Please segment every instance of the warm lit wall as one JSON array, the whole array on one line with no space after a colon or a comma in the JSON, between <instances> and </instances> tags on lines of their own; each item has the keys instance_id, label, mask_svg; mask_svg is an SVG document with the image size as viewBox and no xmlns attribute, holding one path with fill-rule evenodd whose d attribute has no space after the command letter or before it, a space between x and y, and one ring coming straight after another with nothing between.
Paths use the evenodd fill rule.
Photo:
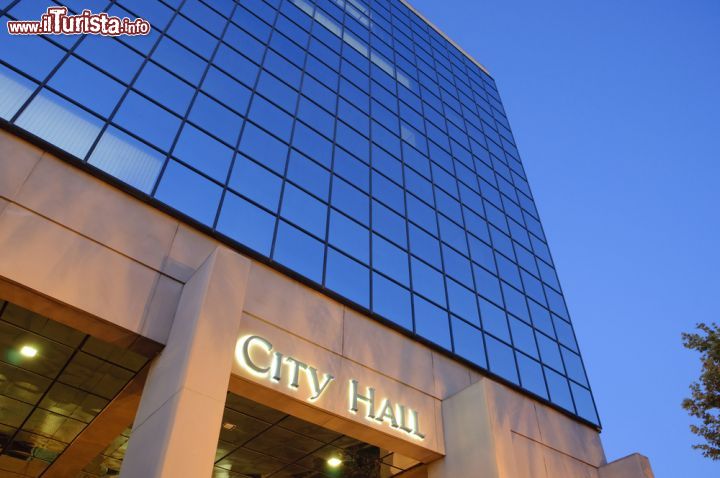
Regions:
<instances>
[{"instance_id":1,"label":"warm lit wall","mask_svg":"<svg viewBox=\"0 0 720 478\"><path fill-rule=\"evenodd\" d=\"M4 131L0 131L0 296L79 329L124 346L151 349L167 342L184 285L217 249L226 247L163 213ZM636 455L607 467L598 432L544 405L487 378L448 357L378 323L264 265L251 261L240 326L265 330L277 337L296 338L301 354L328 357L362 377L382 383L406 399L422 404L428 436L426 443L408 441L410 453L430 460L447 454L427 468L428 477L471 476L494 478L573 478L652 477L645 460ZM339 415L328 406L325 412L317 405L304 407L306 420L316 417L325 425L362 434L365 440L383 445L397 444L398 435L375 425L358 429L341 420L328 420ZM258 382L253 390L272 398L288 392ZM239 374L230 386L247 388L251 380Z\"/></svg>"}]
</instances>

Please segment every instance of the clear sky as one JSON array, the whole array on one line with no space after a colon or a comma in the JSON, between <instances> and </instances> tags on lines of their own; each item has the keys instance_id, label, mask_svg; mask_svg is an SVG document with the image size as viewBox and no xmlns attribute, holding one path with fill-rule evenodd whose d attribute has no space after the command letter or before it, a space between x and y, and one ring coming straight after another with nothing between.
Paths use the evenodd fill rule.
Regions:
<instances>
[{"instance_id":1,"label":"clear sky","mask_svg":"<svg viewBox=\"0 0 720 478\"><path fill-rule=\"evenodd\" d=\"M720 462L712 463L690 447L695 440L688 430L690 420L679 404L688 393L688 385L699 373L698 355L682 348L680 335L699 321L720 321L720 2L716 0L660 0L548 1L410 0L412 4L484 65L496 79L533 189L576 329L604 427L603 440L609 461L637 451L649 456L657 478L720 476Z\"/></svg>"}]
</instances>

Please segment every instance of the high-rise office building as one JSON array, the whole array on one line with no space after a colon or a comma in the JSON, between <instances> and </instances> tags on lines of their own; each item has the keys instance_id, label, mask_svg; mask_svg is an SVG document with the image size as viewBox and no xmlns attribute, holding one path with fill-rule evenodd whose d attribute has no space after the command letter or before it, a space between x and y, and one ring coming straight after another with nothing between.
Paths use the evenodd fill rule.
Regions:
<instances>
[{"instance_id":1,"label":"high-rise office building","mask_svg":"<svg viewBox=\"0 0 720 478\"><path fill-rule=\"evenodd\" d=\"M600 423L580 352L534 201L494 80L486 70L402 0L119 0L63 3L71 14L106 12L111 17L148 20L152 29L144 35L0 35L0 342L0 476L245 477L578 477L651 476L645 460L638 455L607 465L598 436ZM39 20L55 2L0 1L1 21Z\"/></svg>"}]
</instances>

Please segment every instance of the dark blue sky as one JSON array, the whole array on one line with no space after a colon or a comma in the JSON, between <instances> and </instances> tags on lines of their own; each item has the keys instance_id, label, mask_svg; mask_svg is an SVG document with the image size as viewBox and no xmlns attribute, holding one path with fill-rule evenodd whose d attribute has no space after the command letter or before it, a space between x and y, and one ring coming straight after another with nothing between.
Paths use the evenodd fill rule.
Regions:
<instances>
[{"instance_id":1,"label":"dark blue sky","mask_svg":"<svg viewBox=\"0 0 720 478\"><path fill-rule=\"evenodd\" d=\"M680 335L699 321L720 321L720 3L716 0L612 0L597 2L571 0L535 1L410 0L412 4L490 70L498 84L533 189L573 319L604 426L603 439L609 461L637 451L650 457L657 478L720 476L720 463L712 463L690 448L695 441L688 428L690 420L679 405L699 371L698 355L682 349Z\"/></svg>"}]
</instances>

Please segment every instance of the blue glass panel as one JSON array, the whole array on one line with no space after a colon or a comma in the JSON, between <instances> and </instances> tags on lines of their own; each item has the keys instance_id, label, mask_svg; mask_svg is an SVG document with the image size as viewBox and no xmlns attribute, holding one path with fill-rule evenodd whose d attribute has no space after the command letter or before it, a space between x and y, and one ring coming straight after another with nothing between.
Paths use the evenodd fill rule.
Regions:
<instances>
[{"instance_id":1,"label":"blue glass panel","mask_svg":"<svg viewBox=\"0 0 720 478\"><path fill-rule=\"evenodd\" d=\"M512 336L513 343L516 348L537 359L539 359L537 347L535 340L535 336L532 328L523 322L515 318L511 317L509 320Z\"/></svg>"},{"instance_id":2,"label":"blue glass panel","mask_svg":"<svg viewBox=\"0 0 720 478\"><path fill-rule=\"evenodd\" d=\"M409 330L413 330L411 299L410 291L374 272L373 277L373 311L403 327Z\"/></svg>"},{"instance_id":3,"label":"blue glass panel","mask_svg":"<svg viewBox=\"0 0 720 478\"><path fill-rule=\"evenodd\" d=\"M47 40L40 36L28 35L10 35L5 32L0 37L0 51L2 51L2 60L18 68L34 78L41 81L44 80L65 54L64 50L56 46Z\"/></svg>"},{"instance_id":4,"label":"blue glass panel","mask_svg":"<svg viewBox=\"0 0 720 478\"><path fill-rule=\"evenodd\" d=\"M229 184L231 188L261 205L273 211L277 211L279 204L280 194L282 183L282 179L257 163L239 154L235 161Z\"/></svg>"},{"instance_id":5,"label":"blue glass panel","mask_svg":"<svg viewBox=\"0 0 720 478\"><path fill-rule=\"evenodd\" d=\"M175 137L180 126L180 119L157 105L131 91L124 100L114 118L114 122L153 144L165 150L169 149Z\"/></svg>"},{"instance_id":6,"label":"blue glass panel","mask_svg":"<svg viewBox=\"0 0 720 478\"><path fill-rule=\"evenodd\" d=\"M569 386L568 380L564 377L556 372L546 367L543 367L544 369L550 396L550 400L554 403L574 413L574 408Z\"/></svg>"},{"instance_id":7,"label":"blue glass panel","mask_svg":"<svg viewBox=\"0 0 720 478\"><path fill-rule=\"evenodd\" d=\"M446 279L449 307L450 311L471 323L480 326L480 320L478 311L478 307L475 294L469 289L450 279Z\"/></svg>"},{"instance_id":8,"label":"blue glass panel","mask_svg":"<svg viewBox=\"0 0 720 478\"><path fill-rule=\"evenodd\" d=\"M415 331L423 337L449 350L452 349L449 326L449 319L446 311L423 299L418 296L413 296L415 315Z\"/></svg>"},{"instance_id":9,"label":"blue glass panel","mask_svg":"<svg viewBox=\"0 0 720 478\"><path fill-rule=\"evenodd\" d=\"M325 237L325 233L327 212L327 205L314 198L293 185L286 184L281 209L281 215L298 226L319 237Z\"/></svg>"},{"instance_id":10,"label":"blue glass panel","mask_svg":"<svg viewBox=\"0 0 720 478\"><path fill-rule=\"evenodd\" d=\"M248 116L252 121L281 139L289 143L292 130L293 121L292 117L270 102L259 96L255 96L252 101Z\"/></svg>"},{"instance_id":11,"label":"blue glass panel","mask_svg":"<svg viewBox=\"0 0 720 478\"><path fill-rule=\"evenodd\" d=\"M446 298L443 277L441 273L428 265L413 257L411 259L411 270L413 285L414 289L426 297L443 306L446 306Z\"/></svg>"},{"instance_id":12,"label":"blue glass panel","mask_svg":"<svg viewBox=\"0 0 720 478\"><path fill-rule=\"evenodd\" d=\"M491 300L497 304L503 304L499 280L494 275L482 268L475 265L473 269L478 291L481 295Z\"/></svg>"},{"instance_id":13,"label":"blue glass panel","mask_svg":"<svg viewBox=\"0 0 720 478\"><path fill-rule=\"evenodd\" d=\"M104 116L109 116L125 89L122 85L108 76L84 62L70 56L50 80L48 85L62 93L72 98L92 110ZM84 81L77 81L81 77Z\"/></svg>"},{"instance_id":14,"label":"blue glass panel","mask_svg":"<svg viewBox=\"0 0 720 478\"><path fill-rule=\"evenodd\" d=\"M330 141L302 123L296 123L293 136L293 146L311 158L329 168L331 166L332 152L332 144Z\"/></svg>"},{"instance_id":15,"label":"blue glass panel","mask_svg":"<svg viewBox=\"0 0 720 478\"><path fill-rule=\"evenodd\" d=\"M207 225L213 225L222 192L221 188L212 182L178 163L171 161L165 171L155 194L156 198L185 214Z\"/></svg>"},{"instance_id":16,"label":"blue glass panel","mask_svg":"<svg viewBox=\"0 0 720 478\"><path fill-rule=\"evenodd\" d=\"M231 193L226 193L217 226L218 231L265 255L269 255L271 248L274 231L275 217L247 201Z\"/></svg>"},{"instance_id":17,"label":"blue glass panel","mask_svg":"<svg viewBox=\"0 0 720 478\"><path fill-rule=\"evenodd\" d=\"M143 58L138 54L118 41L110 38L92 35L87 35L82 41L74 52L79 56L86 59L121 80L127 83L134 77L143 62Z\"/></svg>"},{"instance_id":18,"label":"blue glass panel","mask_svg":"<svg viewBox=\"0 0 720 478\"><path fill-rule=\"evenodd\" d=\"M480 298L479 303L483 328L488 332L501 339L509 343L511 342L506 313L500 308L490 302Z\"/></svg>"},{"instance_id":19,"label":"blue glass panel","mask_svg":"<svg viewBox=\"0 0 720 478\"><path fill-rule=\"evenodd\" d=\"M280 174L284 174L288 151L288 146L284 143L254 125L247 123L245 127L239 145L239 149L246 154L265 166Z\"/></svg>"},{"instance_id":20,"label":"blue glass panel","mask_svg":"<svg viewBox=\"0 0 720 478\"><path fill-rule=\"evenodd\" d=\"M556 370L563 372L564 370L560 352L558 344L553 340L543 334L539 333L536 334L538 346L540 351L540 356L543 363L552 367Z\"/></svg>"},{"instance_id":21,"label":"blue glass panel","mask_svg":"<svg viewBox=\"0 0 720 478\"><path fill-rule=\"evenodd\" d=\"M348 183L337 177L333 177L332 196L331 201L332 205L346 214L365 225L369 225L369 197L361 191L355 188Z\"/></svg>"},{"instance_id":22,"label":"blue glass panel","mask_svg":"<svg viewBox=\"0 0 720 478\"><path fill-rule=\"evenodd\" d=\"M42 90L32 101L19 117L16 124L20 127L80 158L84 158L94 141L100 133L101 121L95 117L47 90Z\"/></svg>"},{"instance_id":23,"label":"blue glass panel","mask_svg":"<svg viewBox=\"0 0 720 478\"><path fill-rule=\"evenodd\" d=\"M279 224L273 258L280 263L318 283L322 281L324 249L322 243L296 228L282 221Z\"/></svg>"},{"instance_id":24,"label":"blue glass panel","mask_svg":"<svg viewBox=\"0 0 720 478\"><path fill-rule=\"evenodd\" d=\"M248 105L251 94L249 89L239 83L221 71L215 68L210 68L205 77L202 84L202 89L217 100L239 113L244 114Z\"/></svg>"},{"instance_id":25,"label":"blue glass panel","mask_svg":"<svg viewBox=\"0 0 720 478\"><path fill-rule=\"evenodd\" d=\"M599 420L596 413L593 399L589 390L574 383L570 382L572 393L577 410L577 414L595 424L599 424Z\"/></svg>"},{"instance_id":26,"label":"blue glass panel","mask_svg":"<svg viewBox=\"0 0 720 478\"><path fill-rule=\"evenodd\" d=\"M330 213L329 238L328 239L329 243L356 259L366 264L369 262L370 235L369 230L346 216L332 209Z\"/></svg>"},{"instance_id":27,"label":"blue glass panel","mask_svg":"<svg viewBox=\"0 0 720 478\"><path fill-rule=\"evenodd\" d=\"M546 399L548 398L547 390L542 370L541 364L521 353L517 354L518 369L520 376L521 385L528 390Z\"/></svg>"},{"instance_id":28,"label":"blue glass panel","mask_svg":"<svg viewBox=\"0 0 720 478\"><path fill-rule=\"evenodd\" d=\"M182 130L173 152L174 156L204 173L217 180L224 183L226 181L231 160L234 152L229 148L191 125L186 124Z\"/></svg>"},{"instance_id":29,"label":"blue glass panel","mask_svg":"<svg viewBox=\"0 0 720 478\"><path fill-rule=\"evenodd\" d=\"M490 336L486 335L486 344L489 363L489 370L494 373L514 383L518 384L518 376L512 348Z\"/></svg>"},{"instance_id":30,"label":"blue glass panel","mask_svg":"<svg viewBox=\"0 0 720 478\"><path fill-rule=\"evenodd\" d=\"M194 94L194 88L158 66L151 62L148 62L141 72L134 85L137 90L149 96L163 105L169 108L179 115L185 114Z\"/></svg>"},{"instance_id":31,"label":"blue glass panel","mask_svg":"<svg viewBox=\"0 0 720 478\"><path fill-rule=\"evenodd\" d=\"M164 156L148 146L113 127L109 127L103 134L88 161L91 165L95 166L113 176L146 193L151 192L164 161Z\"/></svg>"},{"instance_id":32,"label":"blue glass panel","mask_svg":"<svg viewBox=\"0 0 720 478\"><path fill-rule=\"evenodd\" d=\"M580 356L563 347L560 347L562 356L567 373L567 376L571 379L585 386L589 386Z\"/></svg>"},{"instance_id":33,"label":"blue glass panel","mask_svg":"<svg viewBox=\"0 0 720 478\"><path fill-rule=\"evenodd\" d=\"M341 253L331 248L328 251L326 270L325 284L328 288L361 305L369 307L369 300L370 281L369 270L364 266Z\"/></svg>"},{"instance_id":34,"label":"blue glass panel","mask_svg":"<svg viewBox=\"0 0 720 478\"><path fill-rule=\"evenodd\" d=\"M36 84L0 64L0 117L9 120L19 109L37 87Z\"/></svg>"},{"instance_id":35,"label":"blue glass panel","mask_svg":"<svg viewBox=\"0 0 720 478\"><path fill-rule=\"evenodd\" d=\"M154 51L152 55L153 59L189 82L194 84L198 83L206 66L205 62L201 58L168 37L163 37Z\"/></svg>"},{"instance_id":36,"label":"blue glass panel","mask_svg":"<svg viewBox=\"0 0 720 478\"><path fill-rule=\"evenodd\" d=\"M483 341L482 333L477 329L468 324L454 317L452 319L452 328L455 353L468 360L484 368L487 366Z\"/></svg>"},{"instance_id":37,"label":"blue glass panel","mask_svg":"<svg viewBox=\"0 0 720 478\"><path fill-rule=\"evenodd\" d=\"M230 145L235 146L242 124L242 118L227 108L203 94L198 94L194 102L188 118L199 126L213 134Z\"/></svg>"},{"instance_id":38,"label":"blue glass panel","mask_svg":"<svg viewBox=\"0 0 720 478\"><path fill-rule=\"evenodd\" d=\"M330 172L320 166L303 155L295 151L291 151L287 173L287 177L299 186L326 201L328 200L330 183Z\"/></svg>"}]
</instances>

